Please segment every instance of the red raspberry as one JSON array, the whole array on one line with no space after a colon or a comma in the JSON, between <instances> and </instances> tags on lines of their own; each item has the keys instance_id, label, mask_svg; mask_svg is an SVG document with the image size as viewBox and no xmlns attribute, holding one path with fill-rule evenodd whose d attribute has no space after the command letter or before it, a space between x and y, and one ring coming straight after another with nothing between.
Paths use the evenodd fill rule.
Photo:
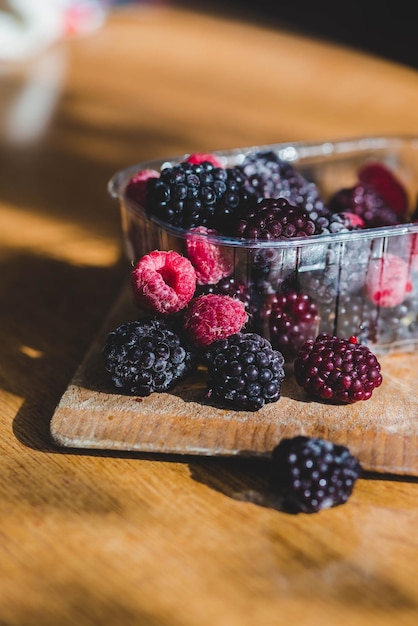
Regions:
<instances>
[{"instance_id":1,"label":"red raspberry","mask_svg":"<svg viewBox=\"0 0 418 626\"><path fill-rule=\"evenodd\" d=\"M408 203L407 193L403 185L392 171L382 163L378 162L366 163L358 172L358 179L363 184L373 187L375 190L395 212L399 216L405 217L407 211Z\"/></svg>"},{"instance_id":2,"label":"red raspberry","mask_svg":"<svg viewBox=\"0 0 418 626\"><path fill-rule=\"evenodd\" d=\"M243 302L229 296L213 294L204 294L193 299L189 304L184 314L184 330L193 344L200 348L206 347L215 341L220 339L224 339L240 331L243 327L247 320L247 314Z\"/></svg>"},{"instance_id":3,"label":"red raspberry","mask_svg":"<svg viewBox=\"0 0 418 626\"><path fill-rule=\"evenodd\" d=\"M160 176L159 172L155 170L151 169L146 169L135 174L129 182L127 188L127 195L136 202L142 206L146 206L145 205L147 194L147 183L149 179L154 178L159 178Z\"/></svg>"},{"instance_id":4,"label":"red raspberry","mask_svg":"<svg viewBox=\"0 0 418 626\"><path fill-rule=\"evenodd\" d=\"M196 287L196 273L189 259L174 251L162 251L156 250L144 256L138 261L131 274L131 282L134 298L139 306L145 310L166 315L175 313L184 308L193 297Z\"/></svg>"},{"instance_id":5,"label":"red raspberry","mask_svg":"<svg viewBox=\"0 0 418 626\"><path fill-rule=\"evenodd\" d=\"M399 305L404 301L406 294L412 290L412 285L410 280L408 264L401 258L391 253L387 253L379 259L372 260L369 265L365 283L366 294L372 302L382 307L393 307Z\"/></svg>"},{"instance_id":6,"label":"red raspberry","mask_svg":"<svg viewBox=\"0 0 418 626\"><path fill-rule=\"evenodd\" d=\"M223 167L222 161L216 156L210 153L193 153L186 158L185 161L192 164L200 164L203 162L207 162L211 163L215 167Z\"/></svg>"},{"instance_id":7,"label":"red raspberry","mask_svg":"<svg viewBox=\"0 0 418 626\"><path fill-rule=\"evenodd\" d=\"M191 228L187 235L186 240L186 246L187 254L195 269L197 281L198 285L214 284L223 278L231 275L234 267L234 260L232 250L218 245L210 241L205 235L218 235L217 231L203 226Z\"/></svg>"}]
</instances>

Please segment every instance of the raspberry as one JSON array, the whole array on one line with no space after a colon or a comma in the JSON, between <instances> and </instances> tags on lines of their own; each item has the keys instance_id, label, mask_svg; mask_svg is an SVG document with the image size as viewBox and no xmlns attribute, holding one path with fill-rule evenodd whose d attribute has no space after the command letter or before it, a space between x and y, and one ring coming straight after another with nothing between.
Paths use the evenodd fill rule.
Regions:
<instances>
[{"instance_id":1,"label":"raspberry","mask_svg":"<svg viewBox=\"0 0 418 626\"><path fill-rule=\"evenodd\" d=\"M127 196L142 206L145 206L147 195L147 190L148 180L152 179L159 178L160 174L156 170L150 169L146 169L137 173L129 182L126 190Z\"/></svg>"},{"instance_id":2,"label":"raspberry","mask_svg":"<svg viewBox=\"0 0 418 626\"><path fill-rule=\"evenodd\" d=\"M128 322L119 326L109 334L102 351L106 369L110 374L115 387L119 388L125 393L146 396L155 391L161 392L169 389L197 366L196 352L188 346L177 333L170 328L165 320L159 319L144 319L139 321Z\"/></svg>"},{"instance_id":3,"label":"raspberry","mask_svg":"<svg viewBox=\"0 0 418 626\"><path fill-rule=\"evenodd\" d=\"M163 251L155 250L144 256L138 261L131 274L131 285L134 298L138 305L145 310L166 315L173 314L184 308L193 297L196 286L196 274L190 260L174 251Z\"/></svg>"},{"instance_id":4,"label":"raspberry","mask_svg":"<svg viewBox=\"0 0 418 626\"><path fill-rule=\"evenodd\" d=\"M393 307L402 303L406 296L412 289L412 284L410 280L408 264L402 258L390 253L386 253L380 259L370 260L365 283L365 290L368 297L372 302L382 307Z\"/></svg>"},{"instance_id":5,"label":"raspberry","mask_svg":"<svg viewBox=\"0 0 418 626\"><path fill-rule=\"evenodd\" d=\"M217 231L203 226L193 228L189 231L186 237L186 249L188 257L195 269L197 282L200 285L217 283L219 280L232 274L234 267L234 258L232 250L214 243L205 235L217 235Z\"/></svg>"},{"instance_id":6,"label":"raspberry","mask_svg":"<svg viewBox=\"0 0 418 626\"><path fill-rule=\"evenodd\" d=\"M345 339L323 333L314 340L307 340L301 348L294 363L294 372L297 383L301 386L310 394L321 399L347 403L352 403L371 398L374 389L382 384L382 377L380 371L380 365L375 356L367 346L359 344L355 338Z\"/></svg>"},{"instance_id":7,"label":"raspberry","mask_svg":"<svg viewBox=\"0 0 418 626\"><path fill-rule=\"evenodd\" d=\"M251 207L246 211L240 217L236 225L236 236L247 239L276 240L297 237L306 237L315 233L315 225L305 210L292 205L284 198L274 199L267 198L260 201L253 207Z\"/></svg>"},{"instance_id":8,"label":"raspberry","mask_svg":"<svg viewBox=\"0 0 418 626\"><path fill-rule=\"evenodd\" d=\"M297 354L302 344L307 340L316 336L319 322L318 310L314 302L308 295L291 290L292 291L267 295L261 313L262 318L267 321L271 343L273 347L281 352L287 361L293 359Z\"/></svg>"},{"instance_id":9,"label":"raspberry","mask_svg":"<svg viewBox=\"0 0 418 626\"><path fill-rule=\"evenodd\" d=\"M405 188L393 171L380 162L371 162L363 165L358 174L358 180L363 184L372 187L385 201L394 211L397 215L403 218L406 216L408 205L408 196Z\"/></svg>"},{"instance_id":10,"label":"raspberry","mask_svg":"<svg viewBox=\"0 0 418 626\"><path fill-rule=\"evenodd\" d=\"M210 153L193 153L188 156L185 161L192 164L200 164L204 162L209 162L215 167L223 167L222 160L215 155Z\"/></svg>"},{"instance_id":11,"label":"raspberry","mask_svg":"<svg viewBox=\"0 0 418 626\"><path fill-rule=\"evenodd\" d=\"M209 378L208 385L208 396L234 408L254 411L258 410L268 403L276 402L281 396L281 384L284 378L284 359L282 354L272 348L269 341L256 333L243 333L239 332L219 341L214 342L209 348L206 354Z\"/></svg>"},{"instance_id":12,"label":"raspberry","mask_svg":"<svg viewBox=\"0 0 418 626\"><path fill-rule=\"evenodd\" d=\"M352 494L354 486L362 471L361 466L357 458L352 455L347 447L333 443L327 440L299 435L295 437L283 439L272 451L270 475L270 483L275 493L279 496L283 509L290 513L313 513L336 506L344 504Z\"/></svg>"},{"instance_id":13,"label":"raspberry","mask_svg":"<svg viewBox=\"0 0 418 626\"><path fill-rule=\"evenodd\" d=\"M215 341L229 336L240 331L247 321L247 315L244 303L237 299L222 295L211 294L207 294L196 297L192 300L185 311L183 323L185 332L193 344L200 348L206 347Z\"/></svg>"},{"instance_id":14,"label":"raspberry","mask_svg":"<svg viewBox=\"0 0 418 626\"><path fill-rule=\"evenodd\" d=\"M400 217L379 193L374 188L364 184L358 183L352 187L340 189L332 196L329 202L329 208L332 213L352 213L360 217L364 222L366 228L372 228L384 226L392 226L400 223Z\"/></svg>"}]
</instances>

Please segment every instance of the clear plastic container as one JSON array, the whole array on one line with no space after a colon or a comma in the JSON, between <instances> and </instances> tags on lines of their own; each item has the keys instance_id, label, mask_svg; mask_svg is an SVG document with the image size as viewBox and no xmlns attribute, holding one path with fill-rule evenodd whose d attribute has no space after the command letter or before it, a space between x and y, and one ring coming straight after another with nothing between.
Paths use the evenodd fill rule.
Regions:
<instances>
[{"instance_id":1,"label":"clear plastic container","mask_svg":"<svg viewBox=\"0 0 418 626\"><path fill-rule=\"evenodd\" d=\"M290 280L297 289L307 294L316 304L318 316L315 332L326 332L343 337L355 335L360 342L368 345L377 353L414 351L418 346L418 223L409 223L389 227L371 228L342 234L316 235L309 237L275 241L251 241L220 236L192 235L204 238L231 257L234 278L247 285L254 285L264 271L263 280L268 286L264 295L273 294ZM388 166L402 182L408 194L411 215L416 208L418 193L418 137L364 137L337 141L305 142L265 145L213 152L227 166L239 165L249 153L264 150L274 150L281 159L290 161L305 178L316 183L325 201L337 190L354 185L361 165L368 161L378 161ZM126 188L133 175L143 169L157 169L183 161L187 154L176 157L139 163L116 173L109 182L109 193L119 200L126 255L133 262L152 250L175 250L184 254L187 231L172 227L146 214L144 208L127 197ZM406 266L407 278L402 274L398 280L408 280L400 300L381 305L368 296L367 284L389 264L395 263L394 257L402 259L402 269ZM270 338L269 325L267 321L258 332Z\"/></svg>"}]
</instances>

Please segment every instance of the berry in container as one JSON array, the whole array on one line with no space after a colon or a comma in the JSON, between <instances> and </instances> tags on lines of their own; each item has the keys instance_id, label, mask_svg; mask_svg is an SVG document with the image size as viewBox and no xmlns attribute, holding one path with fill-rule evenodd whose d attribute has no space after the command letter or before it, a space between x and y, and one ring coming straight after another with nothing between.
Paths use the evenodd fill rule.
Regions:
<instances>
[{"instance_id":1,"label":"berry in container","mask_svg":"<svg viewBox=\"0 0 418 626\"><path fill-rule=\"evenodd\" d=\"M119 202L126 255L133 264L153 250L173 250L188 258L196 269L196 295L207 293L230 295L244 302L248 315L246 331L260 333L291 362L303 343L321 333L347 338L352 336L378 354L414 351L418 346L418 140L414 137L357 137L335 141L281 143L205 153L196 153L139 163L115 173L109 183L109 191Z\"/></svg>"}]
</instances>

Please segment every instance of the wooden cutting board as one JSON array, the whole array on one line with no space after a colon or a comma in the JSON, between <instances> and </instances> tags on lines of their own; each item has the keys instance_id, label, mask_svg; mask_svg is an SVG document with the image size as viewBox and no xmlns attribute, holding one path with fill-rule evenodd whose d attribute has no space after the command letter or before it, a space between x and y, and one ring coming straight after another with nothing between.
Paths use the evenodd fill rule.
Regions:
<instances>
[{"instance_id":1,"label":"wooden cutting board","mask_svg":"<svg viewBox=\"0 0 418 626\"><path fill-rule=\"evenodd\" d=\"M103 366L101 351L108 332L121 323L138 318L138 311L132 302L129 290L123 290L55 410L50 427L53 442L60 447L195 455L254 456L268 456L280 439L300 434L323 437L345 445L357 456L365 470L418 476L418 353L407 353L379 357L382 368L383 381L370 400L349 405L335 405L311 400L295 382L290 371L283 384L281 399L256 412L227 410L210 404L205 398L206 382L204 368L169 393L156 393L144 399L118 394L112 387Z\"/></svg>"}]
</instances>

